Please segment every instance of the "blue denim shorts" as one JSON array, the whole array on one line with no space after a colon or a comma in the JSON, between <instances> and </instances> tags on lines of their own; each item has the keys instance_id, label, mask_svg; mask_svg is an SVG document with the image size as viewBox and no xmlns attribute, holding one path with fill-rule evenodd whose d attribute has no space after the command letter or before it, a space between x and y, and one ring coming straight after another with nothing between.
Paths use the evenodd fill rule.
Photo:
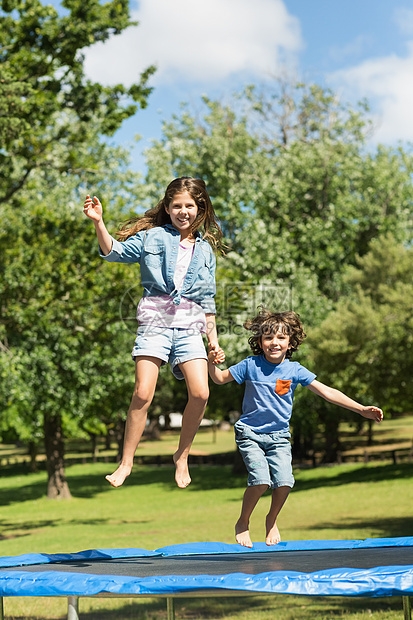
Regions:
<instances>
[{"instance_id":1,"label":"blue denim shorts","mask_svg":"<svg viewBox=\"0 0 413 620\"><path fill-rule=\"evenodd\" d=\"M157 358L163 361L161 365L169 363L173 373L177 379L184 379L183 374L178 364L198 358L207 359L206 352L201 332L191 329L171 328L157 327L146 325L138 326L137 334L132 352L132 359L141 356L148 356Z\"/></svg>"},{"instance_id":2,"label":"blue denim shorts","mask_svg":"<svg viewBox=\"0 0 413 620\"><path fill-rule=\"evenodd\" d=\"M267 434L265 433L257 433L250 427L242 423L238 422L234 425L235 435L235 439L248 472L248 486L252 486L264 484L272 488L277 488L283 486L293 487L295 483L292 470L292 458L291 445L289 440L285 433L276 432Z\"/></svg>"}]
</instances>

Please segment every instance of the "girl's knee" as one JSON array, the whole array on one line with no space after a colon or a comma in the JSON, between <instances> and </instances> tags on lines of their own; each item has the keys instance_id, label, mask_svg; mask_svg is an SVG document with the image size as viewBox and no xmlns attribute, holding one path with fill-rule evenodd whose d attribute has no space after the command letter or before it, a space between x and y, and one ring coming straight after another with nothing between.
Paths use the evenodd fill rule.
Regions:
<instances>
[{"instance_id":1,"label":"girl's knee","mask_svg":"<svg viewBox=\"0 0 413 620\"><path fill-rule=\"evenodd\" d=\"M132 400L133 400L135 406L140 408L146 405L150 404L153 398L153 390L145 387L145 386L140 385L135 387Z\"/></svg>"},{"instance_id":2,"label":"girl's knee","mask_svg":"<svg viewBox=\"0 0 413 620\"><path fill-rule=\"evenodd\" d=\"M197 403L200 405L206 405L209 397L209 389L210 388L207 387L200 389L189 393L189 400Z\"/></svg>"}]
</instances>

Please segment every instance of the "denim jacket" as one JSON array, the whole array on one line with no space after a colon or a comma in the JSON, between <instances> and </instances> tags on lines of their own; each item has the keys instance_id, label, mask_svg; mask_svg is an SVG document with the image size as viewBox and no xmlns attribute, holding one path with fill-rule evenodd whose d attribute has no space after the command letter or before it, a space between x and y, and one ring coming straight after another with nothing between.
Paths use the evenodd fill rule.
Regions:
<instances>
[{"instance_id":1,"label":"denim jacket","mask_svg":"<svg viewBox=\"0 0 413 620\"><path fill-rule=\"evenodd\" d=\"M144 291L143 296L170 295L173 299L174 304L179 305L182 296L200 305L206 313L215 313L215 275L216 259L210 244L197 233L193 255L181 290L176 289L173 281L180 240L180 232L169 223L162 227L157 227L139 232L122 243L113 238L112 252L105 256L99 247L100 256L108 262L131 263L140 263L141 281Z\"/></svg>"}]
</instances>

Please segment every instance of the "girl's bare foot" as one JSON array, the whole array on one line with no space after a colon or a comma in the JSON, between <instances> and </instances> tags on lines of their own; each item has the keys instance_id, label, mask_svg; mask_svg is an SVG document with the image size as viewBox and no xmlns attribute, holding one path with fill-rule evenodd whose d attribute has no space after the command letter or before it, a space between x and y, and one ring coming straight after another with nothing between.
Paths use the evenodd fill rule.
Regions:
<instances>
[{"instance_id":1,"label":"girl's bare foot","mask_svg":"<svg viewBox=\"0 0 413 620\"><path fill-rule=\"evenodd\" d=\"M188 467L188 463L187 458L177 456L179 455L176 452L173 457L176 469L175 476L176 483L179 488L186 488L190 484L191 480Z\"/></svg>"},{"instance_id":2,"label":"girl's bare foot","mask_svg":"<svg viewBox=\"0 0 413 620\"><path fill-rule=\"evenodd\" d=\"M276 523L272 523L272 525L267 521L266 544L269 545L273 545L277 544L281 541L281 537L277 526Z\"/></svg>"},{"instance_id":3,"label":"girl's bare foot","mask_svg":"<svg viewBox=\"0 0 413 620\"><path fill-rule=\"evenodd\" d=\"M253 544L251 540L249 532L248 525L246 526L238 520L235 527L235 538L238 544L247 547L252 548Z\"/></svg>"},{"instance_id":4,"label":"girl's bare foot","mask_svg":"<svg viewBox=\"0 0 413 620\"><path fill-rule=\"evenodd\" d=\"M132 467L120 464L114 473L105 477L110 483L114 487L118 487L122 485L124 481L131 473Z\"/></svg>"}]
</instances>

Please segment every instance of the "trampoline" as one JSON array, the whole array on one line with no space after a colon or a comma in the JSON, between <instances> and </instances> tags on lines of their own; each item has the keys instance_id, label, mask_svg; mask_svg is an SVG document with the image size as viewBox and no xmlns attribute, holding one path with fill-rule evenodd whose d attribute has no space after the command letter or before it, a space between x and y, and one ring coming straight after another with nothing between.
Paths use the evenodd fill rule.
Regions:
<instances>
[{"instance_id":1,"label":"trampoline","mask_svg":"<svg viewBox=\"0 0 413 620\"><path fill-rule=\"evenodd\" d=\"M175 619L174 601L175 597L220 596L241 596L263 594L289 594L311 596L354 596L375 597L402 596L405 620L411 620L411 597L413 593L413 537L357 540L327 541L323 540L282 542L272 547L257 542L251 550L237 545L210 542L175 545L152 551L141 549L99 549L67 554L31 554L0 558L0 618L3 618L3 598L17 596L64 596L68 598L68 620L79 619L78 597L166 597L168 620Z\"/></svg>"}]
</instances>

